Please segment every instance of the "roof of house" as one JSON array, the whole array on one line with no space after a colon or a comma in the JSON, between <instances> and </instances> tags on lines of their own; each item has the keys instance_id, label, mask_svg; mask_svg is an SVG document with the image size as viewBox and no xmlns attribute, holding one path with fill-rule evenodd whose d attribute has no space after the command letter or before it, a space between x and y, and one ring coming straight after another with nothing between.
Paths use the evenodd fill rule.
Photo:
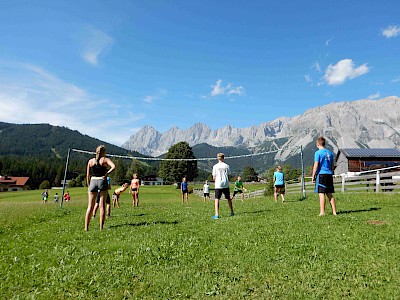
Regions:
<instances>
[{"instance_id":1,"label":"roof of house","mask_svg":"<svg viewBox=\"0 0 400 300\"><path fill-rule=\"evenodd\" d=\"M9 185L22 186L26 185L29 179L29 177L22 177L4 176L0 176L0 184L5 184Z\"/></svg>"},{"instance_id":2,"label":"roof of house","mask_svg":"<svg viewBox=\"0 0 400 300\"><path fill-rule=\"evenodd\" d=\"M341 153L342 153L348 158L400 158L400 150L396 148L343 148L345 149L340 149L337 156Z\"/></svg>"}]
</instances>

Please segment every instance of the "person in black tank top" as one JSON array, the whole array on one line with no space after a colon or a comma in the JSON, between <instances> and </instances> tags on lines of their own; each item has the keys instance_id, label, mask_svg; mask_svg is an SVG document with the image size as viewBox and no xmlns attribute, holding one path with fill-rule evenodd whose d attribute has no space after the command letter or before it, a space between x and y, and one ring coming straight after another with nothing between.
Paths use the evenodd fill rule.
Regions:
<instances>
[{"instance_id":1,"label":"person in black tank top","mask_svg":"<svg viewBox=\"0 0 400 300\"><path fill-rule=\"evenodd\" d=\"M85 217L85 231L87 231L89 227L90 222L98 193L100 193L100 201L99 205L100 209L100 230L102 230L104 226L105 212L105 200L108 193L108 189L107 176L115 170L115 165L110 159L106 157L106 150L105 146L101 145L96 148L96 157L89 160L87 166L87 172L88 198L88 206Z\"/></svg>"}]
</instances>

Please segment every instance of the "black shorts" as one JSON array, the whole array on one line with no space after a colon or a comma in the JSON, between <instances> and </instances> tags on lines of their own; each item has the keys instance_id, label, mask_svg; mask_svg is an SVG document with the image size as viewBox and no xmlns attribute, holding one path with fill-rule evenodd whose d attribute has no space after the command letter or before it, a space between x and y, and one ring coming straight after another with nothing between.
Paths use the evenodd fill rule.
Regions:
<instances>
[{"instance_id":1,"label":"black shorts","mask_svg":"<svg viewBox=\"0 0 400 300\"><path fill-rule=\"evenodd\" d=\"M187 190L182 190L182 194L188 194L190 192Z\"/></svg>"},{"instance_id":2,"label":"black shorts","mask_svg":"<svg viewBox=\"0 0 400 300\"><path fill-rule=\"evenodd\" d=\"M203 196L206 197L210 197L210 193L203 193Z\"/></svg>"},{"instance_id":3,"label":"black shorts","mask_svg":"<svg viewBox=\"0 0 400 300\"><path fill-rule=\"evenodd\" d=\"M215 199L216 199L220 200L222 195L223 194L225 198L226 199L230 199L230 192L229 188L224 188L220 189L215 189Z\"/></svg>"},{"instance_id":4,"label":"black shorts","mask_svg":"<svg viewBox=\"0 0 400 300\"><path fill-rule=\"evenodd\" d=\"M274 186L278 189L284 189L285 187L285 185L276 185Z\"/></svg>"},{"instance_id":5,"label":"black shorts","mask_svg":"<svg viewBox=\"0 0 400 300\"><path fill-rule=\"evenodd\" d=\"M235 195L239 193L242 194L243 194L243 192L240 188L240 190L234 190L233 195L234 198L235 196Z\"/></svg>"},{"instance_id":6,"label":"black shorts","mask_svg":"<svg viewBox=\"0 0 400 300\"><path fill-rule=\"evenodd\" d=\"M334 191L333 176L330 174L319 174L316 179L316 186L315 191L318 193L334 193Z\"/></svg>"},{"instance_id":7,"label":"black shorts","mask_svg":"<svg viewBox=\"0 0 400 300\"><path fill-rule=\"evenodd\" d=\"M110 204L111 200L110 202L110 196L108 193L105 201L106 204ZM96 202L98 205L100 201L100 191L97 195Z\"/></svg>"},{"instance_id":8,"label":"black shorts","mask_svg":"<svg viewBox=\"0 0 400 300\"><path fill-rule=\"evenodd\" d=\"M131 191L133 192L138 191L138 188L132 188Z\"/></svg>"}]
</instances>

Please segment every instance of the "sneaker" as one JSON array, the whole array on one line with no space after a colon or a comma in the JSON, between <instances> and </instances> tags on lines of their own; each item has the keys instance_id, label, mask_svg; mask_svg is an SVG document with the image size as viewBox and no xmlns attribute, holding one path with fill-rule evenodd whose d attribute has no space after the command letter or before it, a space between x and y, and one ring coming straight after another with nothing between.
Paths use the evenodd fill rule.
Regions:
<instances>
[{"instance_id":1,"label":"sneaker","mask_svg":"<svg viewBox=\"0 0 400 300\"><path fill-rule=\"evenodd\" d=\"M219 217L218 215L217 215L215 215L211 218L215 220L220 218Z\"/></svg>"},{"instance_id":2,"label":"sneaker","mask_svg":"<svg viewBox=\"0 0 400 300\"><path fill-rule=\"evenodd\" d=\"M235 215L232 211L230 214L231 217Z\"/></svg>"}]
</instances>

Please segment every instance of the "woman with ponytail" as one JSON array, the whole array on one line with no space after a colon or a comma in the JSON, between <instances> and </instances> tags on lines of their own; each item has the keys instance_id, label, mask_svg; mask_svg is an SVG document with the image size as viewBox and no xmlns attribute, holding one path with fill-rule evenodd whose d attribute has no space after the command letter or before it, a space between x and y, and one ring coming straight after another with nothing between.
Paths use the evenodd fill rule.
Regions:
<instances>
[{"instance_id":1,"label":"woman with ponytail","mask_svg":"<svg viewBox=\"0 0 400 300\"><path fill-rule=\"evenodd\" d=\"M88 206L85 217L85 231L87 231L89 226L98 193L100 193L100 200L99 204L100 208L100 230L102 230L104 225L105 213L105 200L108 193L108 189L107 176L115 170L115 165L110 159L106 157L106 147L103 145L101 145L96 148L96 157L89 160L87 166L87 173L88 197Z\"/></svg>"}]
</instances>

